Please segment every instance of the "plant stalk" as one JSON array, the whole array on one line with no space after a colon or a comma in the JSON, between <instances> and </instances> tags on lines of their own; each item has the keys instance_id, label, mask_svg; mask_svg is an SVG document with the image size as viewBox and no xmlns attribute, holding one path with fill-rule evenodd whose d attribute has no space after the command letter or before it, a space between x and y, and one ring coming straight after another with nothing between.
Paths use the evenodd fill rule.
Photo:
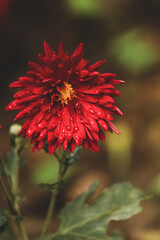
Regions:
<instances>
[{"instance_id":1,"label":"plant stalk","mask_svg":"<svg viewBox=\"0 0 160 240\"><path fill-rule=\"evenodd\" d=\"M20 235L22 240L28 240L28 238L25 230L22 223L22 217L19 205L19 190L18 186L19 176L19 156L18 152L19 146L18 146L14 148L14 157L15 155L14 164L14 170L13 168L14 174L12 180L12 191L14 198L14 208L16 212L16 221L17 227L19 230Z\"/></svg>"},{"instance_id":2,"label":"plant stalk","mask_svg":"<svg viewBox=\"0 0 160 240\"><path fill-rule=\"evenodd\" d=\"M49 227L50 221L51 223L52 215L54 210L56 198L59 191L60 187L56 187L58 188L53 192L51 197L49 206L47 214L46 219L43 230L42 231L40 238L40 240L45 240L46 235ZM65 155L64 153L61 160L57 154L55 155L59 163L59 173L57 179L56 183L57 182L61 182L62 181L65 174L66 170L64 172L64 163Z\"/></svg>"},{"instance_id":3,"label":"plant stalk","mask_svg":"<svg viewBox=\"0 0 160 240\"><path fill-rule=\"evenodd\" d=\"M15 163L14 170L14 177L10 180L12 180L12 187L6 171L6 169L2 158L0 159L1 163L2 173L3 171L4 182L2 178L0 182L0 186L4 195L5 199L7 202L8 203L11 215L15 216L16 220L15 221L20 234L22 240L28 240L25 230L21 221L22 221L22 217L19 206L18 200L18 170L19 160L18 149L14 148L15 153L15 157L14 162ZM5 186L6 183L6 188ZM7 187L7 191L6 189Z\"/></svg>"},{"instance_id":4,"label":"plant stalk","mask_svg":"<svg viewBox=\"0 0 160 240\"><path fill-rule=\"evenodd\" d=\"M12 213L13 209L12 204L9 197L8 196L6 189L6 187L2 178L0 178L0 188L3 194L2 195L4 199L8 204L10 210Z\"/></svg>"}]
</instances>

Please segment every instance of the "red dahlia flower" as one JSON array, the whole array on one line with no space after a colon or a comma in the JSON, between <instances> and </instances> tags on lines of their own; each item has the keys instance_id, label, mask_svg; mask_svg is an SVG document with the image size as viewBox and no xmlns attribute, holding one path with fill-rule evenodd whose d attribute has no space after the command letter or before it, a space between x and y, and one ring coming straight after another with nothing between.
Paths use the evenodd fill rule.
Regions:
<instances>
[{"instance_id":1,"label":"red dahlia flower","mask_svg":"<svg viewBox=\"0 0 160 240\"><path fill-rule=\"evenodd\" d=\"M115 106L115 102L112 97L119 96L120 92L114 89L114 85L124 81L115 80L115 74L107 73L100 74L97 69L106 61L100 61L92 65L88 61L83 58L83 43L79 45L70 57L63 49L63 43L60 43L57 54L52 50L45 41L44 46L45 56L39 54L38 57L40 64L29 62L30 71L28 72L26 77L20 77L18 81L11 83L9 87L16 88L23 88L14 95L15 100L10 103L5 110L22 110L16 115L15 121L20 119L27 118L19 134L31 139L31 143L35 143L32 151L39 150L48 142L48 150L50 154L53 154L57 146L62 147L65 151L67 146L72 153L75 148L75 144L81 145L86 149L90 149L95 152L99 150L97 142L100 139L105 140L105 135L102 130L119 133L111 121L113 120L112 114L116 113L122 115L122 112Z\"/></svg>"}]
</instances>

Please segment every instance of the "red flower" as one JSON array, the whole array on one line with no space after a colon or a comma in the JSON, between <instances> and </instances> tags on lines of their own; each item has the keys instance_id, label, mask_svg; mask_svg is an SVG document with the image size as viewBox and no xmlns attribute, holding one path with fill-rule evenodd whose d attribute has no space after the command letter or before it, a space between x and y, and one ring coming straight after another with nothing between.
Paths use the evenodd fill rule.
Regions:
<instances>
[{"instance_id":1,"label":"red flower","mask_svg":"<svg viewBox=\"0 0 160 240\"><path fill-rule=\"evenodd\" d=\"M105 135L102 130L119 133L111 121L113 120L112 114L116 113L122 115L122 112L115 106L115 102L112 97L119 96L119 91L115 90L113 85L124 81L115 80L115 74L107 73L100 74L97 69L106 61L100 61L92 65L88 61L83 58L83 43L79 45L70 57L63 49L63 43L60 43L57 54L52 50L45 41L44 46L45 56L39 54L38 57L40 64L29 62L30 71L28 72L26 77L20 77L18 81L11 83L9 87L16 88L23 88L14 95L15 100L10 103L5 110L22 110L16 115L15 121L20 119L27 118L19 134L23 134L24 137L31 138L31 143L35 143L33 151L41 149L47 141L49 153L53 154L57 146L63 146L64 151L68 147L72 153L75 148L75 144L80 145L95 152L99 150L97 142L100 139L105 140Z\"/></svg>"}]
</instances>

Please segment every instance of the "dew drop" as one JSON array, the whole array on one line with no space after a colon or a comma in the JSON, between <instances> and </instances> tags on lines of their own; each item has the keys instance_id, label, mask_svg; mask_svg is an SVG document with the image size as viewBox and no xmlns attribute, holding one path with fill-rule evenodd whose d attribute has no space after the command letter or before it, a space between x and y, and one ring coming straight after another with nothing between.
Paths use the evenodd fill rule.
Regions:
<instances>
[{"instance_id":1,"label":"dew drop","mask_svg":"<svg viewBox=\"0 0 160 240\"><path fill-rule=\"evenodd\" d=\"M89 112L93 114L94 112L92 108L91 109L90 107Z\"/></svg>"},{"instance_id":2,"label":"dew drop","mask_svg":"<svg viewBox=\"0 0 160 240\"><path fill-rule=\"evenodd\" d=\"M81 117L80 121L81 120L82 123L84 121L84 117Z\"/></svg>"},{"instance_id":3,"label":"dew drop","mask_svg":"<svg viewBox=\"0 0 160 240\"><path fill-rule=\"evenodd\" d=\"M78 108L79 107L79 103L78 102L74 105Z\"/></svg>"},{"instance_id":4,"label":"dew drop","mask_svg":"<svg viewBox=\"0 0 160 240\"><path fill-rule=\"evenodd\" d=\"M74 131L78 131L78 127L76 127L78 126L74 127Z\"/></svg>"}]
</instances>

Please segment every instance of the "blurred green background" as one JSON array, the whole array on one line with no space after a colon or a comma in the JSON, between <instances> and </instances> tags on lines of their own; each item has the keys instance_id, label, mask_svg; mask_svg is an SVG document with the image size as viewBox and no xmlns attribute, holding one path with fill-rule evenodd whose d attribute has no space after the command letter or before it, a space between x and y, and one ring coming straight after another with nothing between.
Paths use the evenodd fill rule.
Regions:
<instances>
[{"instance_id":1,"label":"blurred green background","mask_svg":"<svg viewBox=\"0 0 160 240\"><path fill-rule=\"evenodd\" d=\"M43 41L46 40L55 51L60 41L64 42L65 49L71 54L80 41L84 43L85 51L84 57L89 60L91 64L96 61L106 59L106 63L101 67L100 72L112 72L117 74L117 79L123 79L126 83L116 88L121 91L121 96L116 100L117 104L124 113L124 117L116 116L114 122L121 133L120 137L110 133L106 133L106 141L99 143L100 147L99 153L95 154L89 151L82 151L81 158L72 170L69 183L58 197L57 204L57 213L67 200L68 202L81 192L87 189L90 184L98 178L102 183L102 188L116 182L126 180L130 181L136 186L153 195L152 199L143 204L143 212L129 221L125 221L115 226L122 228L127 240L160 240L160 234L160 66L160 0L148 1L142 0L24 0L0 0L0 67L1 71L0 104L0 122L3 127L0 133L0 143L2 155L6 159L6 152L10 149L8 131L10 125L16 113L12 112L5 112L4 108L12 99L13 91L8 88L9 83L16 80L18 76L23 76L28 69L27 61L37 61L37 56L39 52L43 53ZM42 182L52 181L56 174L57 164L43 152L32 154L30 146L25 152L26 166L21 173L21 181L22 195L27 196L28 200L23 204L23 211L30 216L25 222L26 227L31 236L37 236L42 226L47 204L50 196L47 192L38 190L36 184ZM56 217L55 222L59 224Z\"/></svg>"}]
</instances>

